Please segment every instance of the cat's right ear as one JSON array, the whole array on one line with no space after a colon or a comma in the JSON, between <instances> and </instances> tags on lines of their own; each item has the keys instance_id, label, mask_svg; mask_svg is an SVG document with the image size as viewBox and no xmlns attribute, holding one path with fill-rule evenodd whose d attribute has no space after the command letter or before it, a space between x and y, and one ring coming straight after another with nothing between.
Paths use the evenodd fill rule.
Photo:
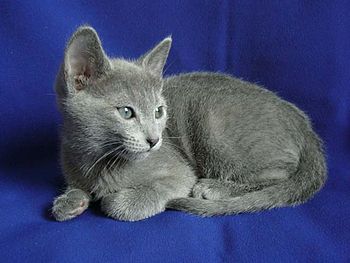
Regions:
<instances>
[{"instance_id":1,"label":"cat's right ear","mask_svg":"<svg viewBox=\"0 0 350 263\"><path fill-rule=\"evenodd\" d=\"M96 32L92 27L83 26L78 28L69 41L66 49L64 62L66 83L70 86L74 87L75 90L81 90L101 77L109 71L111 67L108 59L102 47L101 42Z\"/></svg>"}]
</instances>

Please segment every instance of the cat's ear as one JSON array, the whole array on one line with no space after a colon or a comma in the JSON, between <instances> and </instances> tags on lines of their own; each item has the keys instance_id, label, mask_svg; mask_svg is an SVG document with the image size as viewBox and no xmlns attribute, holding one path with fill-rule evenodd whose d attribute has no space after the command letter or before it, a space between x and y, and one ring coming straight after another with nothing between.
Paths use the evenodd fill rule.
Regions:
<instances>
[{"instance_id":1,"label":"cat's ear","mask_svg":"<svg viewBox=\"0 0 350 263\"><path fill-rule=\"evenodd\" d=\"M137 62L142 65L145 69L152 73L153 75L161 77L163 72L163 69L165 64L171 47L172 39L171 37L167 37L151 50L141 57L139 58Z\"/></svg>"},{"instance_id":2,"label":"cat's ear","mask_svg":"<svg viewBox=\"0 0 350 263\"><path fill-rule=\"evenodd\" d=\"M106 73L111 68L110 63L102 47L101 42L96 32L92 27L84 26L78 28L69 41L65 53L65 58L64 62L65 70L65 75L66 81L72 85L76 90L80 90L90 83L96 80Z\"/></svg>"}]
</instances>

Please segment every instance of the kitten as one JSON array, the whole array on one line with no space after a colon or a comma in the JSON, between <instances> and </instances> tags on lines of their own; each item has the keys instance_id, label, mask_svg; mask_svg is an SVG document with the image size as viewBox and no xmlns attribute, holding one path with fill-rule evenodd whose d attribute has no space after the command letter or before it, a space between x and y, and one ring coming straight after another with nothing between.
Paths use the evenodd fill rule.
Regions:
<instances>
[{"instance_id":1,"label":"kitten","mask_svg":"<svg viewBox=\"0 0 350 263\"><path fill-rule=\"evenodd\" d=\"M107 58L95 29L83 26L79 28L73 35L66 48L64 60L57 77L56 86L58 104L63 116L61 152L62 165L67 185L66 191L54 200L52 212L57 220L62 221L74 218L86 210L91 200L100 200L102 210L106 215L119 220L134 221L147 218L170 208L204 216L234 214L303 203L314 195L324 184L326 177L326 168L321 141L313 131L310 122L302 111L263 88L222 74L210 73L198 73L184 74L163 79L162 73L171 45L171 38L166 38L150 51L135 61Z\"/></svg>"}]
</instances>

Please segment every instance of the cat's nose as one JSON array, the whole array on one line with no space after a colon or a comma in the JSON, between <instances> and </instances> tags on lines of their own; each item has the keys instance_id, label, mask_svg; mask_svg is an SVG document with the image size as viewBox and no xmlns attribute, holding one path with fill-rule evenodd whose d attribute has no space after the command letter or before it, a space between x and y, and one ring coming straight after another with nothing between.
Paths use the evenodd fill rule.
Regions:
<instances>
[{"instance_id":1,"label":"cat's nose","mask_svg":"<svg viewBox=\"0 0 350 263\"><path fill-rule=\"evenodd\" d=\"M159 142L159 138L149 138L147 139L146 139L150 146L150 148L152 148Z\"/></svg>"}]
</instances>

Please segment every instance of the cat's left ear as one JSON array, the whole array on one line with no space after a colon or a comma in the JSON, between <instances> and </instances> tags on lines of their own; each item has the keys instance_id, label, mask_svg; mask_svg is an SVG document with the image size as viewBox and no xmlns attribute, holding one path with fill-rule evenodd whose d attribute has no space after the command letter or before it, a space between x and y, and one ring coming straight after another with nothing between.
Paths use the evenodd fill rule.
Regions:
<instances>
[{"instance_id":1,"label":"cat's left ear","mask_svg":"<svg viewBox=\"0 0 350 263\"><path fill-rule=\"evenodd\" d=\"M143 67L154 75L158 77L162 77L163 69L165 64L171 47L172 39L171 37L167 37L151 50L141 57L139 58L137 62L143 66Z\"/></svg>"}]
</instances>

